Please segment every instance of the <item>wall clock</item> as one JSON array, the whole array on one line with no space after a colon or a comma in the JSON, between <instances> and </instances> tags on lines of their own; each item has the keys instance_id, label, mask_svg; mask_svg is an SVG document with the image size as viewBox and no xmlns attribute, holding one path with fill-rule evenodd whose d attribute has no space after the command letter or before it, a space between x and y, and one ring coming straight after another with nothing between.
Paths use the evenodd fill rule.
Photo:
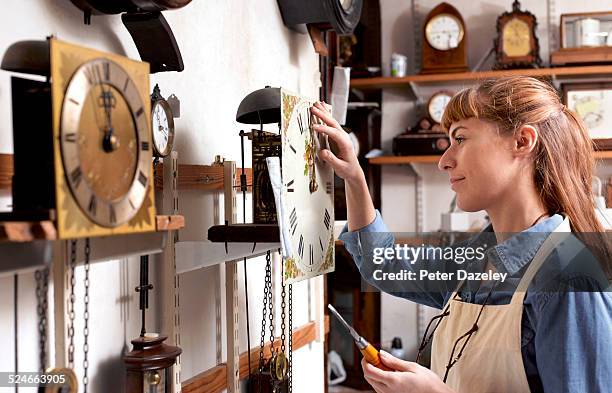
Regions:
<instances>
[{"instance_id":1,"label":"wall clock","mask_svg":"<svg viewBox=\"0 0 612 393\"><path fill-rule=\"evenodd\" d=\"M334 267L334 251L335 245L333 232L334 220L333 187L334 174L332 168L316 156L322 142L311 128L314 120L310 112L311 101L282 89L281 94L282 165L283 197L284 211L288 218L284 225L288 225L291 247L291 254L285 258L285 279L290 283L332 271Z\"/></svg>"},{"instance_id":2,"label":"wall clock","mask_svg":"<svg viewBox=\"0 0 612 393\"><path fill-rule=\"evenodd\" d=\"M531 68L540 66L541 62L539 55L539 44L536 34L537 21L535 16L531 13L527 11L521 11L519 1L515 0L512 6L513 8L512 12L505 12L497 18L497 37L494 42L496 57L495 69L524 68Z\"/></svg>"},{"instance_id":3,"label":"wall clock","mask_svg":"<svg viewBox=\"0 0 612 393\"><path fill-rule=\"evenodd\" d=\"M432 10L427 16L424 23L422 40L423 44L422 62L421 73L429 73L460 72L467 71L467 35L464 22L462 17L456 8L447 3L441 3Z\"/></svg>"},{"instance_id":4,"label":"wall clock","mask_svg":"<svg viewBox=\"0 0 612 393\"><path fill-rule=\"evenodd\" d=\"M427 107L427 111L430 118L435 122L439 124L441 122L445 109L452 97L453 93L446 91L438 91L431 96L428 102Z\"/></svg>"},{"instance_id":5,"label":"wall clock","mask_svg":"<svg viewBox=\"0 0 612 393\"><path fill-rule=\"evenodd\" d=\"M154 154L158 157L166 157L172 151L175 133L174 119L174 115L168 101L162 96L158 85L156 84L151 95L151 108L152 128L153 148Z\"/></svg>"},{"instance_id":6,"label":"wall clock","mask_svg":"<svg viewBox=\"0 0 612 393\"><path fill-rule=\"evenodd\" d=\"M48 40L47 50L49 54L46 74L50 75L52 83L14 77L12 81L15 172L13 184L13 214L45 210L55 212L59 237L63 239L149 231L155 230L155 213L152 183L152 158L148 64L63 42L53 38ZM3 68L17 70L18 54L26 52L33 42L14 43L8 50L3 61ZM41 42L34 42L38 48Z\"/></svg>"}]
</instances>

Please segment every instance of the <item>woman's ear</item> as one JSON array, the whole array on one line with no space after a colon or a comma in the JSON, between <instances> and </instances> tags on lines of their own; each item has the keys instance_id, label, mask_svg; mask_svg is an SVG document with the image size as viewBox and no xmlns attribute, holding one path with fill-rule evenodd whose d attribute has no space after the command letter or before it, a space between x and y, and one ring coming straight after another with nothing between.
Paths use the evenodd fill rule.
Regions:
<instances>
[{"instance_id":1,"label":"woman's ear","mask_svg":"<svg viewBox=\"0 0 612 393\"><path fill-rule=\"evenodd\" d=\"M539 136L536 128L530 125L522 125L515 134L515 154L523 156L528 155L532 153L535 149L537 142Z\"/></svg>"}]
</instances>

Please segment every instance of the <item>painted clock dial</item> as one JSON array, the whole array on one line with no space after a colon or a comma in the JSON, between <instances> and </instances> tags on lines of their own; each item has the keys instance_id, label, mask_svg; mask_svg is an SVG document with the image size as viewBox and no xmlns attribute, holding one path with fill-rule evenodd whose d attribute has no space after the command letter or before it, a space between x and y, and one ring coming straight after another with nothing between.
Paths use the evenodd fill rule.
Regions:
<instances>
[{"instance_id":1,"label":"painted clock dial","mask_svg":"<svg viewBox=\"0 0 612 393\"><path fill-rule=\"evenodd\" d=\"M334 217L333 194L333 169L317 157L320 141L312 128L313 118L310 112L312 102L282 90L281 94L282 106L282 170L284 211L286 216L285 225L287 225L291 243L291 255L285 260L285 279L292 282L315 276L333 270L334 264L334 242L333 231Z\"/></svg>"},{"instance_id":2,"label":"painted clock dial","mask_svg":"<svg viewBox=\"0 0 612 393\"><path fill-rule=\"evenodd\" d=\"M437 123L441 122L445 109L452 97L451 93L441 91L434 94L430 99L428 103L428 113L432 120Z\"/></svg>"},{"instance_id":3,"label":"painted clock dial","mask_svg":"<svg viewBox=\"0 0 612 393\"><path fill-rule=\"evenodd\" d=\"M127 222L136 215L145 198L150 179L151 151L148 121L139 91L127 72L118 64L108 59L95 59L82 64L72 76L66 90L61 111L60 140L62 162L69 188L81 210L90 220L104 227L117 227Z\"/></svg>"},{"instance_id":4,"label":"painted clock dial","mask_svg":"<svg viewBox=\"0 0 612 393\"><path fill-rule=\"evenodd\" d=\"M524 21L518 18L514 18L505 24L502 32L503 42L503 50L505 55L511 57L528 56L531 51L531 30L529 25Z\"/></svg>"},{"instance_id":5,"label":"painted clock dial","mask_svg":"<svg viewBox=\"0 0 612 393\"><path fill-rule=\"evenodd\" d=\"M431 19L427 24L425 30L425 35L428 42L432 47L438 50L444 51L456 48L458 47L463 38L464 32L463 27L458 18L450 14L439 14Z\"/></svg>"}]
</instances>

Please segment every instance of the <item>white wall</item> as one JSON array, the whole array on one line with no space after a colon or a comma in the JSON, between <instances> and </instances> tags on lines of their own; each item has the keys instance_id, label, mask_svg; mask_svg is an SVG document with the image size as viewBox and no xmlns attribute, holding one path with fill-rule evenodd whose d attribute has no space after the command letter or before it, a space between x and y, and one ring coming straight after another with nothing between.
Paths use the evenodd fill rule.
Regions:
<instances>
[{"instance_id":1,"label":"white wall","mask_svg":"<svg viewBox=\"0 0 612 393\"><path fill-rule=\"evenodd\" d=\"M409 56L410 72L417 72L420 67L420 47L415 46L415 22L420 35L424 18L441 0L380 0L381 7L383 72L388 76L391 53L396 52ZM404 232L415 231L415 182L408 168L400 166L385 166L382 171L382 215L391 231ZM496 35L496 18L505 11L511 10L512 1L453 0L448 2L458 9L466 23L468 52L468 67L473 68L493 45L493 40ZM595 0L587 2L579 2L568 0L521 0L522 9L530 11L536 16L538 24L537 30L540 46L540 56L546 65L549 61L549 44L554 52L558 47L559 15L566 13L612 10L612 0ZM416 355L417 341L421 338L416 336L416 306L410 302L383 294L381 323L383 344L388 343L395 336L401 337L410 357ZM448 177L433 164L413 164L424 180L423 201L423 231L434 231L440 228L440 213L448 210L453 194L448 185ZM392 138L413 125L423 112L418 113L408 88L383 90L382 147L390 153ZM463 83L417 86L418 97L423 105L435 91L442 89L456 91L471 84ZM599 165L596 174L606 181L612 173L612 167ZM549 27L549 4L556 5L551 10L554 23ZM492 55L482 69L490 69L494 59ZM481 213L474 213L472 220L481 217ZM549 41L549 32L552 32L552 41Z\"/></svg>"},{"instance_id":2,"label":"white wall","mask_svg":"<svg viewBox=\"0 0 612 393\"><path fill-rule=\"evenodd\" d=\"M181 118L176 120L177 134L175 144L181 164L210 164L217 154L240 162L239 129L248 127L234 121L238 104L246 94L265 85L282 86L317 100L319 82L318 59L307 36L294 33L283 26L276 1L207 0L193 2L183 9L165 13L179 44L185 65L185 72L151 75L151 86L159 82L163 96L175 93L181 99ZM113 261L95 264L91 269L90 342L90 392L122 392L122 366L120 357L140 331L140 318L134 288L138 283L138 259L132 257L127 261ZM69 1L31 0L6 0L0 19L0 53L16 40L41 39L53 34L64 40L138 59L138 51L118 16L93 16L91 26L82 25L83 15ZM225 337L221 337L221 349L216 336L217 329L223 330L216 317L216 309L224 307L224 284L216 267L181 275L182 380L216 365L218 350L225 356ZM36 321L33 274L21 274L20 280L19 324L20 370L38 369ZM180 213L185 215L187 227L180 232L180 240L203 240L214 219L212 195L196 192L182 192L179 197ZM323 347L320 342L294 352L294 386L296 392L323 391ZM13 370L13 277L1 277L0 282L0 347L4 348L5 356L0 357L0 371ZM248 263L251 346L259 345L264 270L261 258ZM9 73L2 71L0 75L0 152L12 153L12 133ZM294 285L294 328L314 318L313 307L309 305L307 282ZM77 273L76 361L78 374L82 374L82 268ZM147 317L148 331L160 328L159 314L154 303ZM241 318L241 351L246 351L245 319ZM244 315L244 287L240 286L241 316ZM154 262L150 277L156 278ZM247 144L247 167L251 160ZM7 196L4 192L1 202L6 203ZM162 294L154 292L153 297L159 299ZM240 267L240 284L243 273Z\"/></svg>"}]
</instances>

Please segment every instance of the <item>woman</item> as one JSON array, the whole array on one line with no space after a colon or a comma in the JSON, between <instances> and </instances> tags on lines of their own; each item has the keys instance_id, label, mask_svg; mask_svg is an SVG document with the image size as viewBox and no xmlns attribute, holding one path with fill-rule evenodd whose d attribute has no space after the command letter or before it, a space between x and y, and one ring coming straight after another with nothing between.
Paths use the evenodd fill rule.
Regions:
<instances>
[{"instance_id":1,"label":"woman","mask_svg":"<svg viewBox=\"0 0 612 393\"><path fill-rule=\"evenodd\" d=\"M607 291L610 275L609 249L601 236L579 236L580 232L604 232L594 213L591 186L593 167L592 143L582 122L562 104L556 91L546 83L530 77L510 77L485 82L456 94L448 104L442 120L442 127L449 132L451 144L438 163L439 169L447 172L460 209L471 212L485 210L492 223L484 232L492 231L497 243L487 253L487 259L477 268L506 273L510 278L504 282L487 281L471 285L455 282L447 289L393 292L414 301L444 310L433 324L432 371L412 362L403 361L381 351L381 361L394 371L384 371L362 361L364 376L377 392L609 392L612 381L612 295ZM326 124L315 127L316 131L329 136L338 146L337 156L325 149L319 153L320 158L332 165L337 175L345 179L348 223L340 237L366 280L384 290L389 290L371 278L373 270L399 264L401 268L414 269L414 265L398 260L370 263L375 248L393 247L393 239L371 201L364 176L347 136L322 103L316 103L311 112ZM592 251L580 255L596 255L601 263L596 266L605 278L568 269L567 246L571 240L550 235L536 237L536 233L567 232L572 230ZM546 267L562 265L561 271L574 273L563 276L550 291Z\"/></svg>"}]
</instances>

